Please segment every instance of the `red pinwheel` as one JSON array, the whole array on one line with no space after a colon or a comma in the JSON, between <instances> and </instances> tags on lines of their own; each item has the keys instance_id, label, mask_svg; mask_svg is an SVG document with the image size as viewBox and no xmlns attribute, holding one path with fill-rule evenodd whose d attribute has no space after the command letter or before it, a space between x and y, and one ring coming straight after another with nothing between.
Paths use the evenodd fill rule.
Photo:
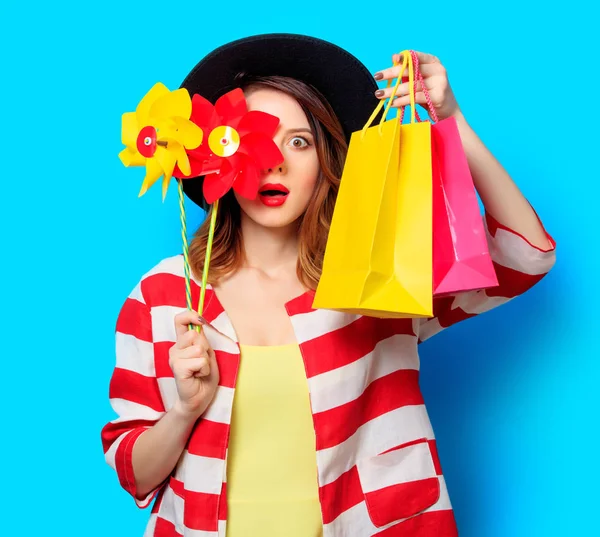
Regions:
<instances>
[{"instance_id":1,"label":"red pinwheel","mask_svg":"<svg viewBox=\"0 0 600 537\"><path fill-rule=\"evenodd\" d=\"M285 159L272 139L280 122L278 117L259 111L248 111L246 101L242 90L238 88L227 93L218 99L214 106L206 99L197 94L192 97L192 111L190 120L202 129L204 136L202 144L195 149L187 151L190 163L191 173L185 176L177 167L173 174L179 178L184 178L204 175L203 193L207 203L211 204L227 193L231 187L240 195L249 199L255 199L258 192L261 170L277 166Z\"/></svg>"}]
</instances>

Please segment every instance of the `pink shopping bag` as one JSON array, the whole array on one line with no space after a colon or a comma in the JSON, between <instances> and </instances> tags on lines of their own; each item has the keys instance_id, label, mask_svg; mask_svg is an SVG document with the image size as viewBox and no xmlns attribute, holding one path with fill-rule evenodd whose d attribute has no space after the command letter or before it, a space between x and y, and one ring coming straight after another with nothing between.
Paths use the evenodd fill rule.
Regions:
<instances>
[{"instance_id":1,"label":"pink shopping bag","mask_svg":"<svg viewBox=\"0 0 600 537\"><path fill-rule=\"evenodd\" d=\"M415 82L420 81L430 109L432 118L436 122L432 126L433 217L433 294L437 296L464 291L487 288L497 286L498 282L490 255L484 227L471 174L460 136L457 123L453 117L439 121L430 99L419 68L419 61L416 53L411 52L415 69Z\"/></svg>"}]
</instances>

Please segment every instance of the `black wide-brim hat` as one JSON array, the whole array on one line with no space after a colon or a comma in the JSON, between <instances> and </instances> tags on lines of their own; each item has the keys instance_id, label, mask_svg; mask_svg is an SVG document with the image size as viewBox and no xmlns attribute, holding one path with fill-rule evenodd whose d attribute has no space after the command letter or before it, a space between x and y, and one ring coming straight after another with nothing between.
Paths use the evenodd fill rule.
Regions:
<instances>
[{"instance_id":1,"label":"black wide-brim hat","mask_svg":"<svg viewBox=\"0 0 600 537\"><path fill-rule=\"evenodd\" d=\"M246 76L282 76L294 78L316 88L326 99L338 117L348 142L352 133L363 127L380 101L373 95L378 87L373 75L356 57L340 47L324 40L304 35L278 33L255 35L228 43L212 51L197 64L180 85L192 95L199 94L214 104L219 97L236 87L235 77L243 72ZM190 178L183 181L184 191L189 198L204 209L208 208L202 193L202 178Z\"/></svg>"}]
</instances>

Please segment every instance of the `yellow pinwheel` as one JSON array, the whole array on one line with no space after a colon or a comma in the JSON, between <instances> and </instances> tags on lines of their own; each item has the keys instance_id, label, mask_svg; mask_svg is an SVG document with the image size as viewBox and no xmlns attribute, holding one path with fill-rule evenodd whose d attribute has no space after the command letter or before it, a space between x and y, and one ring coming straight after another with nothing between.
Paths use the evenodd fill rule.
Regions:
<instances>
[{"instance_id":1,"label":"yellow pinwheel","mask_svg":"<svg viewBox=\"0 0 600 537\"><path fill-rule=\"evenodd\" d=\"M186 89L179 89L171 92L161 83L156 83L142 99L134 112L125 113L122 117L122 142L127 147L119 153L119 157L125 166L146 166L146 173L139 195L140 197L163 175L162 195L164 201L171 177L176 166L185 175L189 175L191 171L186 149L195 149L202 143L203 135L202 129L190 120L192 108L190 95Z\"/></svg>"}]
</instances>

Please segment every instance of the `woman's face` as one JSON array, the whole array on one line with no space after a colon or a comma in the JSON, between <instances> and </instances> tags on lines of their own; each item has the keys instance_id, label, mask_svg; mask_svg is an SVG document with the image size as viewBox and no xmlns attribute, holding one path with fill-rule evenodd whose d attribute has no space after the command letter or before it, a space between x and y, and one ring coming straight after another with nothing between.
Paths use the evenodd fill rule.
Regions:
<instances>
[{"instance_id":1,"label":"woman's face","mask_svg":"<svg viewBox=\"0 0 600 537\"><path fill-rule=\"evenodd\" d=\"M255 201L234 194L242 210L251 220L264 227L284 227L294 222L304 213L313 193L319 172L319 163L314 140L307 118L297 101L288 94L269 88L254 88L246 94L248 110L258 110L274 115L281 120L274 139L284 158L284 162L276 168L261 171L259 193Z\"/></svg>"}]
</instances>

